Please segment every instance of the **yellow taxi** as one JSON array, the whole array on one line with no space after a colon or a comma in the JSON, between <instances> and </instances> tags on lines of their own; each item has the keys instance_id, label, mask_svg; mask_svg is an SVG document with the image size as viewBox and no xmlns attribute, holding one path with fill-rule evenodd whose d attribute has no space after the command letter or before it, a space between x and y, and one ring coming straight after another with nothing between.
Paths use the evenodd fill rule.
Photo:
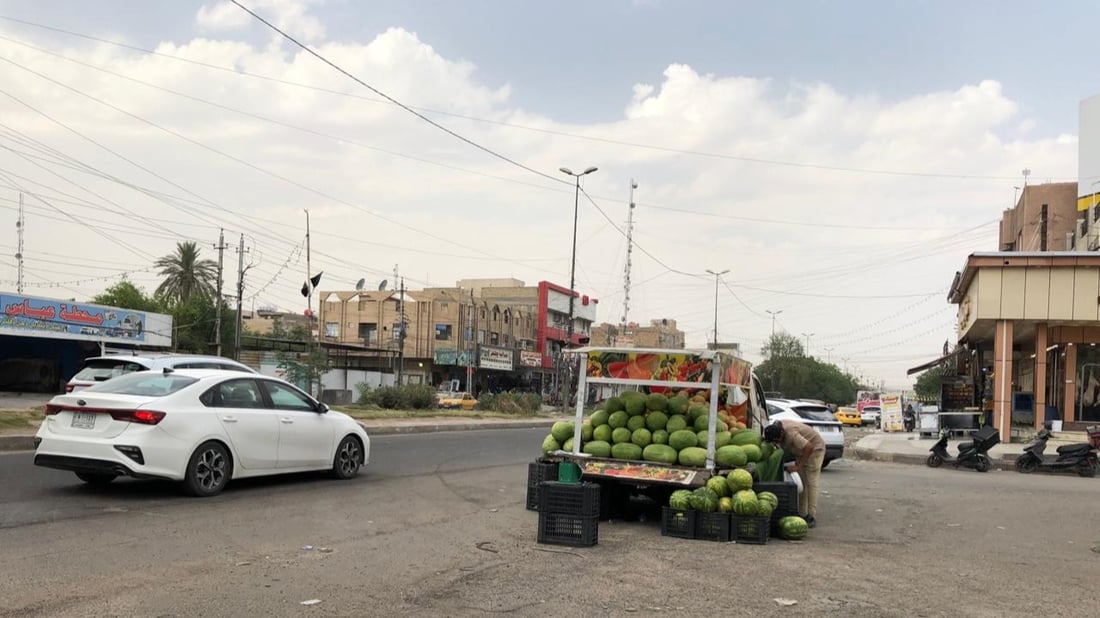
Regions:
<instances>
[{"instance_id":1,"label":"yellow taxi","mask_svg":"<svg viewBox=\"0 0 1100 618\"><path fill-rule=\"evenodd\" d=\"M839 407L834 414L835 419L842 424L847 425L861 426L862 422L861 415L856 408L848 407Z\"/></svg>"},{"instance_id":2,"label":"yellow taxi","mask_svg":"<svg viewBox=\"0 0 1100 618\"><path fill-rule=\"evenodd\" d=\"M477 404L477 400L470 394L465 392L459 392L455 393L441 393L438 397L438 407L445 409L462 409L468 411L473 410Z\"/></svg>"}]
</instances>

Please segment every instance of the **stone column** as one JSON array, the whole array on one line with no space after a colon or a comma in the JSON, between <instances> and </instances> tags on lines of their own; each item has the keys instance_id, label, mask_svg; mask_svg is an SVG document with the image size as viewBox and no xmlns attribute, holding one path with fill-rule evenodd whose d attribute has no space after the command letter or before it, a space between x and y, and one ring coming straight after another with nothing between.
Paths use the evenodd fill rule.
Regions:
<instances>
[{"instance_id":1,"label":"stone column","mask_svg":"<svg viewBox=\"0 0 1100 618\"><path fill-rule=\"evenodd\" d=\"M1045 419L1047 373L1047 353L1046 349L1049 345L1049 331L1046 323L1036 324L1036 335L1035 346L1036 352L1034 382L1035 386L1035 429L1041 429Z\"/></svg>"},{"instance_id":2,"label":"stone column","mask_svg":"<svg viewBox=\"0 0 1100 618\"><path fill-rule=\"evenodd\" d=\"M1072 422L1075 418L1076 414L1076 401L1077 351L1078 345L1074 343L1070 342L1066 344L1065 367L1065 394L1064 399L1065 403L1063 411L1063 421L1066 423Z\"/></svg>"},{"instance_id":3,"label":"stone column","mask_svg":"<svg viewBox=\"0 0 1100 618\"><path fill-rule=\"evenodd\" d=\"M996 323L994 347L994 405L993 412L994 426L1000 431L1000 439L1002 443L1008 443L1011 435L1011 410L1012 364L1013 322L1006 320L1001 320Z\"/></svg>"}]
</instances>

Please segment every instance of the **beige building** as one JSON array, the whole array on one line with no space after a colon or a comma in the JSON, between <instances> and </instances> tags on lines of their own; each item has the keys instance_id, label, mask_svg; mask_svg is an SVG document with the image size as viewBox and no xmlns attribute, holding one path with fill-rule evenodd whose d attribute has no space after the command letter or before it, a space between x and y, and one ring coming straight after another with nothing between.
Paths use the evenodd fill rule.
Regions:
<instances>
[{"instance_id":1,"label":"beige building","mask_svg":"<svg viewBox=\"0 0 1100 618\"><path fill-rule=\"evenodd\" d=\"M304 329L309 327L310 321L308 317L303 314L282 312L272 309L261 309L242 315L242 325L247 333L257 335L273 335L280 331L285 332L298 327ZM316 329L316 321L313 325Z\"/></svg>"},{"instance_id":2,"label":"beige building","mask_svg":"<svg viewBox=\"0 0 1100 618\"><path fill-rule=\"evenodd\" d=\"M655 319L650 321L649 326L642 326L635 322L630 322L624 327L607 323L603 323L592 328L591 345L596 346L605 346L662 349L683 349L685 345L684 333L678 329L676 321L672 319Z\"/></svg>"},{"instance_id":3,"label":"beige building","mask_svg":"<svg viewBox=\"0 0 1100 618\"><path fill-rule=\"evenodd\" d=\"M1013 208L1004 211L1000 226L999 251L1059 251L1073 248L1072 235L1078 223L1077 198L1078 184L1074 182L1060 182L1025 186ZM1067 234L1070 239L1067 246Z\"/></svg>"}]
</instances>

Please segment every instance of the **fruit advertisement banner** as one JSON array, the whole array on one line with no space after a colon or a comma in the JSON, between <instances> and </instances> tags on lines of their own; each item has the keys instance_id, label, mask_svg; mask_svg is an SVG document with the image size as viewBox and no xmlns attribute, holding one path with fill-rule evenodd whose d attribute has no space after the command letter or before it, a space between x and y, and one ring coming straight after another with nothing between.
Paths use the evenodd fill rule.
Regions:
<instances>
[{"instance_id":1,"label":"fruit advertisement banner","mask_svg":"<svg viewBox=\"0 0 1100 618\"><path fill-rule=\"evenodd\" d=\"M904 430L902 411L902 404L900 395L884 395L881 396L881 426L884 431L893 432L899 432Z\"/></svg>"},{"instance_id":2,"label":"fruit advertisement banner","mask_svg":"<svg viewBox=\"0 0 1100 618\"><path fill-rule=\"evenodd\" d=\"M871 406L877 406L881 407L882 403L882 393L871 391L858 391L857 396L857 402L856 406L858 411L862 413L864 407Z\"/></svg>"},{"instance_id":3,"label":"fruit advertisement banner","mask_svg":"<svg viewBox=\"0 0 1100 618\"><path fill-rule=\"evenodd\" d=\"M638 462L586 461L578 462L582 469L582 475L633 479L653 482L692 485L699 471L671 467L663 464L657 465Z\"/></svg>"},{"instance_id":4,"label":"fruit advertisement banner","mask_svg":"<svg viewBox=\"0 0 1100 618\"><path fill-rule=\"evenodd\" d=\"M609 378L614 379L648 381L709 383L711 379L710 361L693 354L683 353L665 353L606 351L593 350L588 352L587 367L587 377L591 379Z\"/></svg>"}]
</instances>

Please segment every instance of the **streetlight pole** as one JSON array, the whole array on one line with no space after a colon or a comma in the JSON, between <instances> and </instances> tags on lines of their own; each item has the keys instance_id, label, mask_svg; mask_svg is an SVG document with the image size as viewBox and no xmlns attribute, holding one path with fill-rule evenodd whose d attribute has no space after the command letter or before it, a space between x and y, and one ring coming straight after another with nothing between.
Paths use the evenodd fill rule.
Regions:
<instances>
[{"instance_id":1,"label":"streetlight pole","mask_svg":"<svg viewBox=\"0 0 1100 618\"><path fill-rule=\"evenodd\" d=\"M809 348L810 350L810 339L815 333L802 333L803 337L805 337L806 341L806 346L805 353L808 358L810 355Z\"/></svg>"},{"instance_id":2,"label":"streetlight pole","mask_svg":"<svg viewBox=\"0 0 1100 618\"><path fill-rule=\"evenodd\" d=\"M774 339L775 331L775 324L777 315L781 314L784 310L764 310L767 314L771 315L772 323L772 336Z\"/></svg>"},{"instance_id":3,"label":"streetlight pole","mask_svg":"<svg viewBox=\"0 0 1100 618\"><path fill-rule=\"evenodd\" d=\"M573 342L574 328L574 300L577 235L579 212L579 183L581 177L596 172L599 168L592 166L579 173L575 173L570 169L563 166L558 170L575 178L575 198L570 275L567 334L566 347L571 347ZM568 410L571 389L571 385L568 379L563 379L563 407Z\"/></svg>"},{"instance_id":4,"label":"streetlight pole","mask_svg":"<svg viewBox=\"0 0 1100 618\"><path fill-rule=\"evenodd\" d=\"M832 347L826 347L824 348L827 353L827 363L831 364L831 352L832 352L834 348Z\"/></svg>"},{"instance_id":5,"label":"streetlight pole","mask_svg":"<svg viewBox=\"0 0 1100 618\"><path fill-rule=\"evenodd\" d=\"M706 272L715 276L715 291L714 314L714 349L718 350L718 309L719 287L719 280L721 276L730 272L728 269L720 272L717 272L707 269Z\"/></svg>"}]
</instances>

